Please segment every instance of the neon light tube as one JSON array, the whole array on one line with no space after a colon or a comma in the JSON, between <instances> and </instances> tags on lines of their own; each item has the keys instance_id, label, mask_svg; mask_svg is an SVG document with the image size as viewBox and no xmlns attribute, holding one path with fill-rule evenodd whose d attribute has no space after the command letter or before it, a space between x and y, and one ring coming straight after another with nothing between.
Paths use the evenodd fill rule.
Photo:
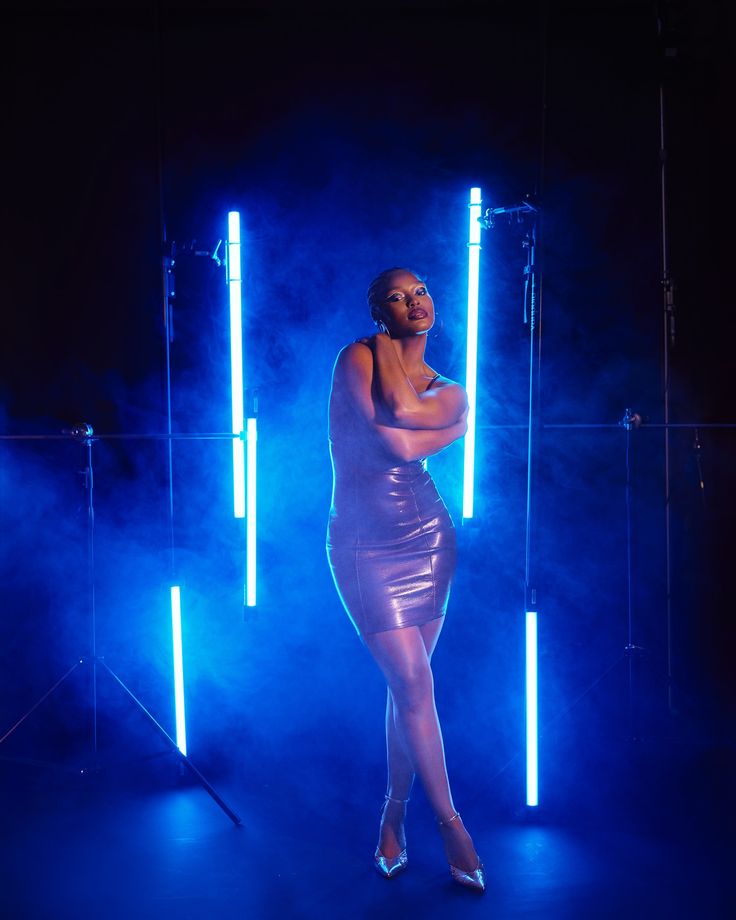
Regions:
<instances>
[{"instance_id":1,"label":"neon light tube","mask_svg":"<svg viewBox=\"0 0 736 920\"><path fill-rule=\"evenodd\" d=\"M467 332L466 359L466 379L465 383L468 399L467 431L464 442L463 502L462 514L463 520L473 518L474 500L474 478L476 427L477 356L478 330L479 267L481 228L479 221L481 214L481 188L471 188L469 210L468 271Z\"/></svg>"},{"instance_id":2,"label":"neon light tube","mask_svg":"<svg viewBox=\"0 0 736 920\"><path fill-rule=\"evenodd\" d=\"M256 475L257 453L257 420L254 416L247 419L246 438L247 452L246 511L246 607L256 607Z\"/></svg>"},{"instance_id":3,"label":"neon light tube","mask_svg":"<svg viewBox=\"0 0 736 920\"><path fill-rule=\"evenodd\" d=\"M232 415L232 433L240 436L244 429L244 393L242 308L241 241L239 212L231 211L228 215L228 232L227 253L230 329ZM234 514L235 518L245 518L245 469L244 446L242 438L233 438L233 470Z\"/></svg>"},{"instance_id":4,"label":"neon light tube","mask_svg":"<svg viewBox=\"0 0 736 920\"><path fill-rule=\"evenodd\" d=\"M539 805L538 788L538 698L537 665L537 612L527 610L526 615L526 773L526 805L534 808Z\"/></svg>"},{"instance_id":5,"label":"neon light tube","mask_svg":"<svg viewBox=\"0 0 736 920\"><path fill-rule=\"evenodd\" d=\"M181 616L181 599L179 586L171 586L171 605L174 675L175 705L176 737L177 747L183 755L187 755L184 690Z\"/></svg>"}]
</instances>

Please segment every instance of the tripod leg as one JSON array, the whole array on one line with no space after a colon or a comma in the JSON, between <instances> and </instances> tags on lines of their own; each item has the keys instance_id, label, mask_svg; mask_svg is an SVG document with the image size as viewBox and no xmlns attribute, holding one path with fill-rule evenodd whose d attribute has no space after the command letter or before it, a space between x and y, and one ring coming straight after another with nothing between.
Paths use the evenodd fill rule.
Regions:
<instances>
[{"instance_id":1,"label":"tripod leg","mask_svg":"<svg viewBox=\"0 0 736 920\"><path fill-rule=\"evenodd\" d=\"M84 659L80 659L55 683L37 700L35 704L20 717L13 726L6 731L0 738L0 745L14 733L17 728L68 678L80 665L84 663Z\"/></svg>"},{"instance_id":2,"label":"tripod leg","mask_svg":"<svg viewBox=\"0 0 736 920\"><path fill-rule=\"evenodd\" d=\"M189 759L186 755L182 754L175 741L160 724L152 714L108 665L100 659L98 661L154 726L171 747L173 751L217 804L236 826L242 826L242 821L223 800L216 791Z\"/></svg>"}]
</instances>

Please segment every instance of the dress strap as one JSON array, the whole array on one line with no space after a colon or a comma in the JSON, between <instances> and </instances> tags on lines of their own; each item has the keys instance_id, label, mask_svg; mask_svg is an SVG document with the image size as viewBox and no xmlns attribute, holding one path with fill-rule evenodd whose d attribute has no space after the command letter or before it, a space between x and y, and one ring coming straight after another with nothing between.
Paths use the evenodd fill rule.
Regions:
<instances>
[{"instance_id":1,"label":"dress strap","mask_svg":"<svg viewBox=\"0 0 736 920\"><path fill-rule=\"evenodd\" d=\"M432 378L425 389L424 393L425 392L430 389L430 388L434 383L441 375L438 373Z\"/></svg>"}]
</instances>

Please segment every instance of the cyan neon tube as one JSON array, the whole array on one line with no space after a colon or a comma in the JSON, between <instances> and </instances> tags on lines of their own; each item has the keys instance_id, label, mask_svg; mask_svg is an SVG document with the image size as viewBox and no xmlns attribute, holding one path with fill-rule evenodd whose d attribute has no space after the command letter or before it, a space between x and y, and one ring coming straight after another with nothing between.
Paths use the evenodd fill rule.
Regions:
<instances>
[{"instance_id":1,"label":"cyan neon tube","mask_svg":"<svg viewBox=\"0 0 736 920\"><path fill-rule=\"evenodd\" d=\"M526 636L526 795L526 805L534 808L539 805L538 784L538 708L537 637L537 611L526 611Z\"/></svg>"},{"instance_id":2,"label":"cyan neon tube","mask_svg":"<svg viewBox=\"0 0 736 920\"><path fill-rule=\"evenodd\" d=\"M246 435L247 455L246 510L246 607L256 607L256 556L257 534L256 530L257 510L256 500L257 440L257 419L250 416L247 420Z\"/></svg>"},{"instance_id":3,"label":"cyan neon tube","mask_svg":"<svg viewBox=\"0 0 736 920\"><path fill-rule=\"evenodd\" d=\"M471 188L469 207L468 270L467 327L466 362L466 388L468 400L467 430L464 441L464 458L462 514L463 520L473 518L474 508L474 482L476 423L478 320L480 239L481 227L479 220L481 213L481 188Z\"/></svg>"},{"instance_id":4,"label":"cyan neon tube","mask_svg":"<svg viewBox=\"0 0 736 920\"><path fill-rule=\"evenodd\" d=\"M184 692L183 660L181 614L181 599L180 586L171 586L171 608L174 675L175 705L176 740L177 746L182 754L187 755Z\"/></svg>"},{"instance_id":5,"label":"cyan neon tube","mask_svg":"<svg viewBox=\"0 0 736 920\"><path fill-rule=\"evenodd\" d=\"M232 422L232 434L241 435L244 429L244 386L242 324L242 290L240 213L232 210L228 215L228 227L227 258L230 328L231 378ZM234 517L245 518L245 447L242 438L233 438L233 475Z\"/></svg>"}]
</instances>

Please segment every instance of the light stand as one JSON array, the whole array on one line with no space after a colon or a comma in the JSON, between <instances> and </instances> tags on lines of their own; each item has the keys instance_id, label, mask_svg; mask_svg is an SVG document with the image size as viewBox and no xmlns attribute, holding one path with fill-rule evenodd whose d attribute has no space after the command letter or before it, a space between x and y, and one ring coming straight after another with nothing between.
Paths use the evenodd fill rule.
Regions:
<instances>
[{"instance_id":1,"label":"light stand","mask_svg":"<svg viewBox=\"0 0 736 920\"><path fill-rule=\"evenodd\" d=\"M538 522L536 496L538 480L539 446L543 426L541 416L542 278L536 263L537 231L542 209L538 200L527 194L522 202L508 206L488 208L478 222L487 230L493 229L501 215L519 224L530 218L530 224L522 243L526 253L523 294L523 321L529 336L527 442L524 591L525 635L526 805L533 808L538 806L538 752L539 730L538 707L538 631L539 595L536 539ZM632 488L630 454L630 432L641 424L642 418L627 408L620 426L625 430L626 500L627 638L624 654L616 663L625 657L627 661L629 734L631 741L639 737L638 716L635 694L635 662L642 649L634 643L634 624L632 566Z\"/></svg>"},{"instance_id":2,"label":"light stand","mask_svg":"<svg viewBox=\"0 0 736 920\"><path fill-rule=\"evenodd\" d=\"M542 285L536 258L537 226L541 211L540 203L528 194L520 204L485 209L485 214L477 219L486 230L494 228L498 216L505 215L510 220L521 224L526 216L531 216L531 225L522 243L526 253L524 272L523 319L529 335L526 504L525 533L524 604L525 618L525 737L526 759L526 806L537 809L539 802L538 775L538 743L539 731L538 708L538 592L535 545L537 523L536 518L536 483L541 429L540 398Z\"/></svg>"},{"instance_id":3,"label":"light stand","mask_svg":"<svg viewBox=\"0 0 736 920\"><path fill-rule=\"evenodd\" d=\"M536 611L538 603L538 591L534 549L534 539L536 532L535 484L537 475L538 446L541 429L540 397L542 284L536 256L537 242L537 226L541 213L541 205L533 196L527 195L521 203L487 209L479 220L483 229L493 229L496 225L498 216L506 216L510 222L522 223L525 217L531 218L531 225L523 240L522 245L526 253L526 263L524 267L523 320L529 335L527 471L525 534L525 578L524 591L526 611Z\"/></svg>"},{"instance_id":4,"label":"light stand","mask_svg":"<svg viewBox=\"0 0 736 920\"><path fill-rule=\"evenodd\" d=\"M240 826L242 822L187 756L181 752L176 742L163 727L149 710L102 657L97 655L97 624L95 594L95 523L93 445L103 438L94 435L91 424L82 423L61 436L3 436L1 440L48 440L71 439L81 443L85 451L86 466L83 472L86 496L87 542L87 588L89 623L90 627L89 653L80 657L0 738L0 746L79 668L87 665L91 666L92 722L91 730L92 762L79 771L84 774L99 770L97 721L98 717L98 705L97 690L98 668L111 677L117 686L123 691L161 736L182 765L189 771L236 826ZM229 434L182 436L168 434L147 436L157 439L167 440L170 446L172 438L222 438L230 440L233 436ZM116 436L131 439L145 436Z\"/></svg>"},{"instance_id":5,"label":"light stand","mask_svg":"<svg viewBox=\"0 0 736 920\"><path fill-rule=\"evenodd\" d=\"M510 222L522 223L525 217L531 217L531 225L523 240L522 245L526 253L526 263L524 267L523 320L529 335L527 471L525 534L525 583L524 590L526 611L536 610L538 602L538 593L533 541L536 530L534 486L537 474L538 444L541 431L540 396L542 283L536 260L537 238L537 225L541 212L541 205L533 196L527 195L521 203L487 209L479 220L483 229L494 229L498 216L506 216Z\"/></svg>"},{"instance_id":6,"label":"light stand","mask_svg":"<svg viewBox=\"0 0 736 920\"><path fill-rule=\"evenodd\" d=\"M643 648L634 642L633 600L632 560L632 488L631 465L631 431L639 428L642 422L641 416L627 407L620 425L625 430L625 467L626 471L625 486L626 521L626 574L627 596L627 643L625 647L627 666L629 737L630 741L638 741L640 736L638 714L635 695L636 660L643 652Z\"/></svg>"}]
</instances>

